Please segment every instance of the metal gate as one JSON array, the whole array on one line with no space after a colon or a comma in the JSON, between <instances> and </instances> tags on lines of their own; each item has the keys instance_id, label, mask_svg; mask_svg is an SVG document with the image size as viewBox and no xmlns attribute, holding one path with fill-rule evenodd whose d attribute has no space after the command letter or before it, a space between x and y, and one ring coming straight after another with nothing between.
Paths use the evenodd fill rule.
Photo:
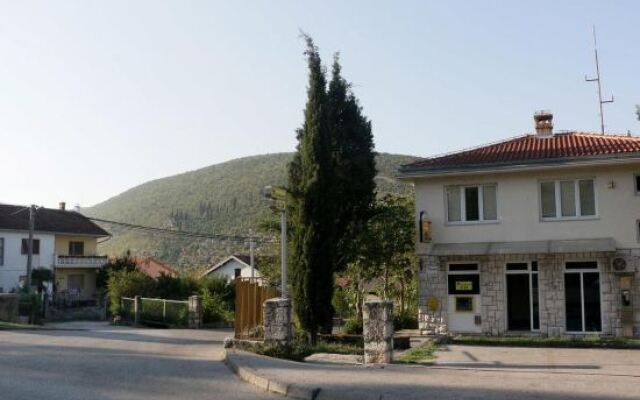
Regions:
<instances>
[{"instance_id":1,"label":"metal gate","mask_svg":"<svg viewBox=\"0 0 640 400\"><path fill-rule=\"evenodd\" d=\"M239 339L262 336L262 334L257 328L263 324L263 315L262 313L264 301L273 298L278 297L278 293L275 288L268 286L267 280L263 278L252 278L238 277L235 281L235 337Z\"/></svg>"}]
</instances>

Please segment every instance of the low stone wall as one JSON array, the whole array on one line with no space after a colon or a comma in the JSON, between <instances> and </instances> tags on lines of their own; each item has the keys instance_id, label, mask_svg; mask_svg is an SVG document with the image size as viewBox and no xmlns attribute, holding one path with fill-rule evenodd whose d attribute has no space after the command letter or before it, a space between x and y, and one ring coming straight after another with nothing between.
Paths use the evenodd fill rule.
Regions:
<instances>
[{"instance_id":1,"label":"low stone wall","mask_svg":"<svg viewBox=\"0 0 640 400\"><path fill-rule=\"evenodd\" d=\"M59 308L51 306L46 308L45 317L46 320L52 322L61 322L81 320L88 321L102 321L107 320L106 307L85 307Z\"/></svg>"},{"instance_id":2,"label":"low stone wall","mask_svg":"<svg viewBox=\"0 0 640 400\"><path fill-rule=\"evenodd\" d=\"M17 294L0 294L0 320L12 322L18 320L19 302L19 298Z\"/></svg>"}]
</instances>

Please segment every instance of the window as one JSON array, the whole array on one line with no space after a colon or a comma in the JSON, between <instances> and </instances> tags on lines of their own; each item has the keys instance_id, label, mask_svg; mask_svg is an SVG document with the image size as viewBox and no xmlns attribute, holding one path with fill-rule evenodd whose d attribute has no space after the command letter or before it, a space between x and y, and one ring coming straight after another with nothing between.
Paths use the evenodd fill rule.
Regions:
<instances>
[{"instance_id":1,"label":"window","mask_svg":"<svg viewBox=\"0 0 640 400\"><path fill-rule=\"evenodd\" d=\"M40 254L40 243L39 239L34 239L32 240L33 244L33 250L32 254L36 255ZM28 239L22 239L21 248L21 254L28 254Z\"/></svg>"},{"instance_id":2,"label":"window","mask_svg":"<svg viewBox=\"0 0 640 400\"><path fill-rule=\"evenodd\" d=\"M236 268L234 271L234 277L237 278L241 276L241 270L240 268Z\"/></svg>"},{"instance_id":3,"label":"window","mask_svg":"<svg viewBox=\"0 0 640 400\"><path fill-rule=\"evenodd\" d=\"M508 330L513 331L538 331L540 326L539 288L538 275L538 266L536 261L529 262L509 263L506 264L507 319Z\"/></svg>"},{"instance_id":4,"label":"window","mask_svg":"<svg viewBox=\"0 0 640 400\"><path fill-rule=\"evenodd\" d=\"M80 291L84 290L84 275L82 274L72 274L68 275L67 289L70 290Z\"/></svg>"},{"instance_id":5,"label":"window","mask_svg":"<svg viewBox=\"0 0 640 400\"><path fill-rule=\"evenodd\" d=\"M70 240L68 248L69 247L68 255L73 256L83 256L84 254L84 242L80 241L71 241Z\"/></svg>"},{"instance_id":6,"label":"window","mask_svg":"<svg viewBox=\"0 0 640 400\"><path fill-rule=\"evenodd\" d=\"M567 180L543 182L540 183L540 201L541 215L543 219L568 219L595 216L596 212L595 189L593 179L581 179L577 180Z\"/></svg>"},{"instance_id":7,"label":"window","mask_svg":"<svg viewBox=\"0 0 640 400\"><path fill-rule=\"evenodd\" d=\"M0 266L4 265L4 238L0 238Z\"/></svg>"},{"instance_id":8,"label":"window","mask_svg":"<svg viewBox=\"0 0 640 400\"><path fill-rule=\"evenodd\" d=\"M635 189L635 193L639 195L640 195L640 174L636 174L635 176L634 174Z\"/></svg>"},{"instance_id":9,"label":"window","mask_svg":"<svg viewBox=\"0 0 640 400\"><path fill-rule=\"evenodd\" d=\"M452 222L497 221L497 212L496 185L478 185L476 186L451 186L446 188L447 208L447 221Z\"/></svg>"}]
</instances>

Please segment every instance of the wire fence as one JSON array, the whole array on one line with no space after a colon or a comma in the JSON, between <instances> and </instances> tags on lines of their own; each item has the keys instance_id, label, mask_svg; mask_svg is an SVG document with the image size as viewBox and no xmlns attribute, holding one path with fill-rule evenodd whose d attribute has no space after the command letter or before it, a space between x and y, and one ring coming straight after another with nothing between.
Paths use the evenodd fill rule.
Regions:
<instances>
[{"instance_id":1,"label":"wire fence","mask_svg":"<svg viewBox=\"0 0 640 400\"><path fill-rule=\"evenodd\" d=\"M189 314L188 309L188 301L182 301L162 299L146 298L141 298L140 322L146 323L167 325L175 327L187 327L188 325Z\"/></svg>"},{"instance_id":2,"label":"wire fence","mask_svg":"<svg viewBox=\"0 0 640 400\"><path fill-rule=\"evenodd\" d=\"M120 305L120 316L123 322L134 323L135 321L135 298L130 298L122 297Z\"/></svg>"}]
</instances>

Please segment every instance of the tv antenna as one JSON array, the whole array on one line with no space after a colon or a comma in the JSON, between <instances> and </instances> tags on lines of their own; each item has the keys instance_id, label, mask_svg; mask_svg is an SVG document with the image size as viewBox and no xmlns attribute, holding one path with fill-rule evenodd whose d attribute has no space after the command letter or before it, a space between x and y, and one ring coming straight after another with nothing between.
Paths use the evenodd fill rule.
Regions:
<instances>
[{"instance_id":1,"label":"tv antenna","mask_svg":"<svg viewBox=\"0 0 640 400\"><path fill-rule=\"evenodd\" d=\"M597 44L596 29L594 24L593 29L593 37L595 58L596 72L596 78L588 78L585 74L585 82L597 82L598 94L599 112L601 124L601 134L604 135L605 133L604 115L603 110L603 104L609 103L613 103L614 99L613 94L609 100L603 100L602 93L601 77L600 72L598 55Z\"/></svg>"}]
</instances>

